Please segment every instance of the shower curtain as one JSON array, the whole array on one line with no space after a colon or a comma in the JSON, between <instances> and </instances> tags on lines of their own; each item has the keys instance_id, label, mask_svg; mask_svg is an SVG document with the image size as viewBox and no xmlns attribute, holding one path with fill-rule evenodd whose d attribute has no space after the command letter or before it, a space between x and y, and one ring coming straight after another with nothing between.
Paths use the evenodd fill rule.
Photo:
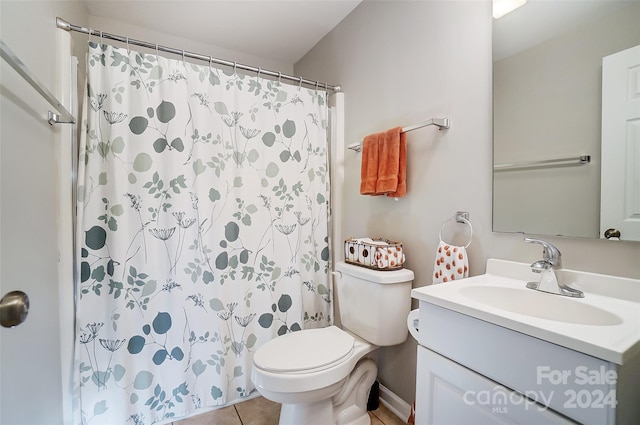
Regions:
<instances>
[{"instance_id":1,"label":"shower curtain","mask_svg":"<svg viewBox=\"0 0 640 425\"><path fill-rule=\"evenodd\" d=\"M89 43L87 91L80 156L78 198L78 268L75 359L78 408L82 424L147 424L170 421L204 407L225 404L249 395L255 389L250 379L253 352L261 345L276 336L305 328L326 326L332 323L332 291L329 283L327 119L328 115L326 93L232 72L110 46Z\"/></svg>"}]
</instances>

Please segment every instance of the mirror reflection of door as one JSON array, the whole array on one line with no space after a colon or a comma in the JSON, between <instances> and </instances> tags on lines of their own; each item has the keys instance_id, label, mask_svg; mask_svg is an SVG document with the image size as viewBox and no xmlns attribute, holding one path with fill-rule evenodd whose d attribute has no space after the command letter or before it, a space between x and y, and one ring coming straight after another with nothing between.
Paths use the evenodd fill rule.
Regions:
<instances>
[{"instance_id":1,"label":"mirror reflection of door","mask_svg":"<svg viewBox=\"0 0 640 425\"><path fill-rule=\"evenodd\" d=\"M619 239L640 241L640 45L628 49L603 58L602 99L602 144L600 237L605 238L611 234L610 228L619 231Z\"/></svg>"}]
</instances>

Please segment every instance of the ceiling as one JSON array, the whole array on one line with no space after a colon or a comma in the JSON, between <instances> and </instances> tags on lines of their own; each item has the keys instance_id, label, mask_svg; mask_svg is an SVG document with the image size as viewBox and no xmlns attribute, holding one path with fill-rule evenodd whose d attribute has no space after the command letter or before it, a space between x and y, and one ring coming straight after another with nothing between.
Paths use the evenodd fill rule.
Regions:
<instances>
[{"instance_id":1,"label":"ceiling","mask_svg":"<svg viewBox=\"0 0 640 425\"><path fill-rule=\"evenodd\" d=\"M183 0L84 0L90 15L118 20L122 22L229 49L278 60L293 65L300 59L357 6L363 0Z\"/></svg>"}]
</instances>

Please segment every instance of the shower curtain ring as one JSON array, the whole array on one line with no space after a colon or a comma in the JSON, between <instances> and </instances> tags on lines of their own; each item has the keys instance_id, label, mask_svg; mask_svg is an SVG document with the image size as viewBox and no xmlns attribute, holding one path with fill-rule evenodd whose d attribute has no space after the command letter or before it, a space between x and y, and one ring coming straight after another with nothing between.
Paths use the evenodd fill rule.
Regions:
<instances>
[{"instance_id":1,"label":"shower curtain ring","mask_svg":"<svg viewBox=\"0 0 640 425\"><path fill-rule=\"evenodd\" d=\"M182 50L182 58L183 66L186 67L185 58L185 52L186 51Z\"/></svg>"},{"instance_id":2,"label":"shower curtain ring","mask_svg":"<svg viewBox=\"0 0 640 425\"><path fill-rule=\"evenodd\" d=\"M159 62L158 47L158 43L156 43L155 47L156 57L156 61Z\"/></svg>"},{"instance_id":3,"label":"shower curtain ring","mask_svg":"<svg viewBox=\"0 0 640 425\"><path fill-rule=\"evenodd\" d=\"M260 77L260 75L262 71L261 67L258 67L257 76L256 78L258 83L259 83Z\"/></svg>"},{"instance_id":4,"label":"shower curtain ring","mask_svg":"<svg viewBox=\"0 0 640 425\"><path fill-rule=\"evenodd\" d=\"M301 89L302 81L303 81L302 77L299 77L299 85L298 89L300 90Z\"/></svg>"},{"instance_id":5,"label":"shower curtain ring","mask_svg":"<svg viewBox=\"0 0 640 425\"><path fill-rule=\"evenodd\" d=\"M319 81L316 81L315 86L315 91L317 92L319 85Z\"/></svg>"},{"instance_id":6,"label":"shower curtain ring","mask_svg":"<svg viewBox=\"0 0 640 425\"><path fill-rule=\"evenodd\" d=\"M237 63L235 60L233 63L233 73L234 77L236 75L236 71Z\"/></svg>"},{"instance_id":7,"label":"shower curtain ring","mask_svg":"<svg viewBox=\"0 0 640 425\"><path fill-rule=\"evenodd\" d=\"M212 69L211 70L212 66L213 59L211 55L209 58L209 74L210 76Z\"/></svg>"},{"instance_id":8,"label":"shower curtain ring","mask_svg":"<svg viewBox=\"0 0 640 425\"><path fill-rule=\"evenodd\" d=\"M128 54L130 54L129 39L129 37L126 37L126 45Z\"/></svg>"},{"instance_id":9,"label":"shower curtain ring","mask_svg":"<svg viewBox=\"0 0 640 425\"><path fill-rule=\"evenodd\" d=\"M103 44L103 31L100 31L100 46L104 45Z\"/></svg>"},{"instance_id":10,"label":"shower curtain ring","mask_svg":"<svg viewBox=\"0 0 640 425\"><path fill-rule=\"evenodd\" d=\"M88 41L89 45L91 43L91 39L93 31L90 27L89 29L89 33L88 31L89 38L88 36Z\"/></svg>"},{"instance_id":11,"label":"shower curtain ring","mask_svg":"<svg viewBox=\"0 0 640 425\"><path fill-rule=\"evenodd\" d=\"M281 79L282 73L280 72L278 72L278 83L281 84Z\"/></svg>"}]
</instances>

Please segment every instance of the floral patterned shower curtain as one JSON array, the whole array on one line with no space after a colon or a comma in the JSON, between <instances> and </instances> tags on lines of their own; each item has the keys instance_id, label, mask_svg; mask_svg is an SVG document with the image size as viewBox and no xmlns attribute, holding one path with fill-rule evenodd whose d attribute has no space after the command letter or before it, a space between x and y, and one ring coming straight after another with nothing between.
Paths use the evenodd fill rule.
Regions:
<instances>
[{"instance_id":1,"label":"floral patterned shower curtain","mask_svg":"<svg viewBox=\"0 0 640 425\"><path fill-rule=\"evenodd\" d=\"M78 406L83 424L146 424L166 422L205 407L225 404L246 396L254 390L250 377L253 352L264 342L289 331L330 325L332 295L328 277L328 189L326 93L176 60L90 43L88 57L88 79L79 173L78 224L79 267L76 356Z\"/></svg>"}]
</instances>

